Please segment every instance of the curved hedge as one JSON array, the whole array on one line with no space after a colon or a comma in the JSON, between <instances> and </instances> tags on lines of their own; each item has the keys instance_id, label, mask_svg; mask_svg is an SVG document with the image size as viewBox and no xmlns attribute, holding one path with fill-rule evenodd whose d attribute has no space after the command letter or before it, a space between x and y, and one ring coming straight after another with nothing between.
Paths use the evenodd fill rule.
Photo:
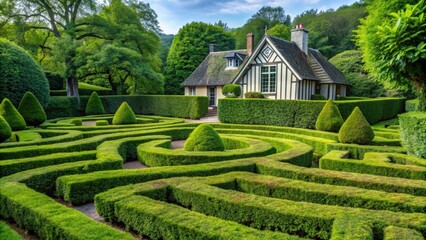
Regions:
<instances>
[{"instance_id":1,"label":"curved hedge","mask_svg":"<svg viewBox=\"0 0 426 240\"><path fill-rule=\"evenodd\" d=\"M0 39L0 99L9 98L13 104L17 105L25 92L30 91L38 98L42 106L46 106L49 101L49 84L41 68L33 58L22 48L4 39Z\"/></svg>"}]
</instances>

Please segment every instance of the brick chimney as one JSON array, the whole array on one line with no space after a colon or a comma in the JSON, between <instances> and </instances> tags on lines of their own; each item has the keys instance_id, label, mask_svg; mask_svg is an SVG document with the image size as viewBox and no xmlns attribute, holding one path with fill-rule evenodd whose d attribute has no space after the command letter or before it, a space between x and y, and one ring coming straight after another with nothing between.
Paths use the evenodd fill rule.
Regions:
<instances>
[{"instance_id":1,"label":"brick chimney","mask_svg":"<svg viewBox=\"0 0 426 240\"><path fill-rule=\"evenodd\" d=\"M247 36L247 53L249 57L252 53L254 48L254 37L253 33L248 33Z\"/></svg>"},{"instance_id":2,"label":"brick chimney","mask_svg":"<svg viewBox=\"0 0 426 240\"><path fill-rule=\"evenodd\" d=\"M291 31L291 41L295 42L302 51L306 54L308 54L308 30L306 30L303 24L297 24Z\"/></svg>"},{"instance_id":3,"label":"brick chimney","mask_svg":"<svg viewBox=\"0 0 426 240\"><path fill-rule=\"evenodd\" d=\"M212 52L216 52L217 46L216 44L210 44L209 47L209 52L212 53Z\"/></svg>"}]
</instances>

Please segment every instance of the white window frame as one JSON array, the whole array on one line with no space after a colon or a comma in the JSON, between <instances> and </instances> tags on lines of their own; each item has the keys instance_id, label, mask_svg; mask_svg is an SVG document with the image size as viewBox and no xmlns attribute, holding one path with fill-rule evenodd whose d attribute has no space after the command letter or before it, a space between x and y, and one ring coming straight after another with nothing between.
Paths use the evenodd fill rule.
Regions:
<instances>
[{"instance_id":1,"label":"white window frame","mask_svg":"<svg viewBox=\"0 0 426 240\"><path fill-rule=\"evenodd\" d=\"M277 85L277 66L275 65L261 65L260 68L260 87L261 93L268 94L274 94L276 93ZM263 76L267 76L267 85L266 87L267 91L264 91L264 84L265 84L262 78ZM263 72L263 68L268 68L267 72ZM272 76L274 76L273 83L273 90L272 87ZM273 67L275 68L275 71L271 71L272 66Z\"/></svg>"},{"instance_id":2,"label":"white window frame","mask_svg":"<svg viewBox=\"0 0 426 240\"><path fill-rule=\"evenodd\" d=\"M194 86L190 86L188 89L190 97L191 96L195 96L196 94L196 87Z\"/></svg>"}]
</instances>

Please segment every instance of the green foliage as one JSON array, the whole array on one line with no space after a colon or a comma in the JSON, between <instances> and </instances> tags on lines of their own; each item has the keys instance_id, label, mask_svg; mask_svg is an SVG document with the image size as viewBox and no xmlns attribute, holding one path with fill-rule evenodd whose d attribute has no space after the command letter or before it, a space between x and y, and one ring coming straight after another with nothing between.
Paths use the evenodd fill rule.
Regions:
<instances>
[{"instance_id":1,"label":"green foliage","mask_svg":"<svg viewBox=\"0 0 426 240\"><path fill-rule=\"evenodd\" d=\"M417 108L418 100L416 99L411 99L413 100L408 100L406 101L405 110L408 112L415 111Z\"/></svg>"},{"instance_id":2,"label":"green foliage","mask_svg":"<svg viewBox=\"0 0 426 240\"><path fill-rule=\"evenodd\" d=\"M41 68L31 57L27 52L13 43L10 42L4 39L0 39L0 99L9 98L12 103L17 104L24 94L25 92L29 91L36 95L42 105L45 106L49 100L49 84Z\"/></svg>"},{"instance_id":3,"label":"green foliage","mask_svg":"<svg viewBox=\"0 0 426 240\"><path fill-rule=\"evenodd\" d=\"M222 90L222 94L228 98L238 98L241 94L241 86L237 84L228 84L224 86Z\"/></svg>"},{"instance_id":4,"label":"green foliage","mask_svg":"<svg viewBox=\"0 0 426 240\"><path fill-rule=\"evenodd\" d=\"M407 149L408 153L421 158L426 158L426 113L422 112L411 112L407 113L398 115L400 125L401 133L401 142L403 146Z\"/></svg>"},{"instance_id":5,"label":"green foliage","mask_svg":"<svg viewBox=\"0 0 426 240\"><path fill-rule=\"evenodd\" d=\"M319 49L322 54L327 58L331 58L333 56L346 50L355 49L354 42L352 41L353 35L353 31L359 26L359 19L366 17L365 8L365 3L360 3L356 2L349 6L343 6L335 10L331 9L324 11L320 11L312 9L305 12L295 17L293 24L304 24L309 31L309 46L316 49Z\"/></svg>"},{"instance_id":6,"label":"green foliage","mask_svg":"<svg viewBox=\"0 0 426 240\"><path fill-rule=\"evenodd\" d=\"M326 104L325 104L316 121L315 127L317 130L324 131L335 132L339 132L340 129L344 122L344 121L337 106L334 104L332 99L329 99Z\"/></svg>"},{"instance_id":7,"label":"green foliage","mask_svg":"<svg viewBox=\"0 0 426 240\"><path fill-rule=\"evenodd\" d=\"M12 133L12 130L7 121L1 116L0 117L0 143L3 142L11 137Z\"/></svg>"},{"instance_id":8,"label":"green foliage","mask_svg":"<svg viewBox=\"0 0 426 240\"><path fill-rule=\"evenodd\" d=\"M325 96L321 94L314 94L311 96L311 100L326 100Z\"/></svg>"},{"instance_id":9,"label":"green foliage","mask_svg":"<svg viewBox=\"0 0 426 240\"><path fill-rule=\"evenodd\" d=\"M420 240L424 239L421 233L412 229L393 226L389 226L384 229L384 240L397 240L401 239L410 240Z\"/></svg>"},{"instance_id":10,"label":"green foliage","mask_svg":"<svg viewBox=\"0 0 426 240\"><path fill-rule=\"evenodd\" d=\"M16 232L4 222L2 221L0 221L0 239L11 240L24 240L24 239L20 234Z\"/></svg>"},{"instance_id":11,"label":"green foliage","mask_svg":"<svg viewBox=\"0 0 426 240\"><path fill-rule=\"evenodd\" d=\"M22 116L9 100L10 99L4 98L0 105L0 116L1 116L6 120L13 131L21 130L26 128L26 123L23 117Z\"/></svg>"},{"instance_id":12,"label":"green foliage","mask_svg":"<svg viewBox=\"0 0 426 240\"><path fill-rule=\"evenodd\" d=\"M82 126L82 122L83 122L81 118L75 118L71 119L61 120L56 123L61 124L66 124L76 126Z\"/></svg>"},{"instance_id":13,"label":"green foliage","mask_svg":"<svg viewBox=\"0 0 426 240\"><path fill-rule=\"evenodd\" d=\"M135 115L132 109L127 103L128 102L123 102L117 110L114 116L112 123L113 125L132 124L136 124L137 122L136 116Z\"/></svg>"},{"instance_id":14,"label":"green foliage","mask_svg":"<svg viewBox=\"0 0 426 240\"><path fill-rule=\"evenodd\" d=\"M186 141L184 147L184 151L224 151L225 149L224 145L220 137L214 129L208 124L201 124L192 132Z\"/></svg>"},{"instance_id":15,"label":"green foliage","mask_svg":"<svg viewBox=\"0 0 426 240\"><path fill-rule=\"evenodd\" d=\"M246 97L244 98L258 98L262 99L266 97L261 93L259 92L246 92L244 96Z\"/></svg>"},{"instance_id":16,"label":"green foliage","mask_svg":"<svg viewBox=\"0 0 426 240\"><path fill-rule=\"evenodd\" d=\"M106 120L98 120L94 123L96 123L96 126L108 126L109 124L110 123Z\"/></svg>"},{"instance_id":17,"label":"green foliage","mask_svg":"<svg viewBox=\"0 0 426 240\"><path fill-rule=\"evenodd\" d=\"M314 129L319 114L324 106L325 101L270 100L262 99L220 99L219 102L218 112L220 121L224 123L236 123L270 125L306 128ZM380 98L382 99L360 100L356 100L334 101L338 107L343 118L346 119L350 115L354 108L358 106L362 111L369 122L373 124L383 120L394 118L398 114L404 112L405 99L391 98Z\"/></svg>"},{"instance_id":18,"label":"green foliage","mask_svg":"<svg viewBox=\"0 0 426 240\"><path fill-rule=\"evenodd\" d=\"M203 60L209 52L209 44L217 44L218 49L223 50L221 51L235 49L235 44L234 40L229 33L225 32L223 28L209 24L198 22L192 22L182 27L174 38L167 60L167 63L165 69L165 94L183 94L183 89L180 85L198 66Z\"/></svg>"},{"instance_id":19,"label":"green foliage","mask_svg":"<svg viewBox=\"0 0 426 240\"><path fill-rule=\"evenodd\" d=\"M365 145L370 144L374 138L374 133L369 123L364 116L359 108L355 106L355 108L351 114L346 120L342 126L338 134L339 142L344 143L349 143Z\"/></svg>"},{"instance_id":20,"label":"green foliage","mask_svg":"<svg viewBox=\"0 0 426 240\"><path fill-rule=\"evenodd\" d=\"M269 36L277 37L283 39L288 40L292 39L291 38L290 28L286 25L282 24L278 24L276 25L267 31Z\"/></svg>"},{"instance_id":21,"label":"green foliage","mask_svg":"<svg viewBox=\"0 0 426 240\"><path fill-rule=\"evenodd\" d=\"M41 124L47 120L46 114L43 108L36 97L30 92L26 92L20 102L18 108L19 113L21 114L25 121L27 125L32 126L37 126Z\"/></svg>"},{"instance_id":22,"label":"green foliage","mask_svg":"<svg viewBox=\"0 0 426 240\"><path fill-rule=\"evenodd\" d=\"M127 102L137 114L142 114L164 116L197 119L206 115L208 110L208 98L201 96L175 96L153 95L144 95L140 96L100 96L106 113L110 114L114 114L123 101ZM64 117L80 116L84 115L84 109L81 109L76 97L60 97L52 97L46 109L47 114L49 119L53 118ZM89 98L85 96L81 98L82 106L85 106Z\"/></svg>"},{"instance_id":23,"label":"green foliage","mask_svg":"<svg viewBox=\"0 0 426 240\"><path fill-rule=\"evenodd\" d=\"M249 21L255 19L262 19L267 21L272 25L274 26L278 24L287 25L287 26L291 24L291 19L290 15L285 15L285 11L281 6L275 7L268 6L264 6L256 12L251 18Z\"/></svg>"},{"instance_id":24,"label":"green foliage","mask_svg":"<svg viewBox=\"0 0 426 240\"><path fill-rule=\"evenodd\" d=\"M343 72L345 76L348 81L352 86L348 90L347 95L350 96L371 97L371 98L383 96L386 92L384 85L380 83L375 81L366 73L364 69L364 65L362 61L362 52L355 50L348 50L343 52L336 55L329 60L333 65Z\"/></svg>"},{"instance_id":25,"label":"green foliage","mask_svg":"<svg viewBox=\"0 0 426 240\"><path fill-rule=\"evenodd\" d=\"M105 111L101 100L96 92L93 92L88 101L86 107L85 111L86 115L92 115L105 114Z\"/></svg>"},{"instance_id":26,"label":"green foliage","mask_svg":"<svg viewBox=\"0 0 426 240\"><path fill-rule=\"evenodd\" d=\"M409 0L405 1L399 0L379 0L370 2L367 8L368 16L364 19L356 32L356 42L358 46L363 53L363 59L365 63L365 67L372 76L377 80L389 83L394 87L406 89L410 88L410 82L415 84L419 90L424 89L426 78L426 73L424 69L426 54L426 44L424 39L426 24L423 14L426 6L424 1ZM417 4L416 7L407 7L406 10L402 10L406 4Z\"/></svg>"},{"instance_id":27,"label":"green foliage","mask_svg":"<svg viewBox=\"0 0 426 240\"><path fill-rule=\"evenodd\" d=\"M64 90L65 82L65 80L63 76L57 73L49 72L44 72L47 79L49 83L50 89L51 90Z\"/></svg>"}]
</instances>

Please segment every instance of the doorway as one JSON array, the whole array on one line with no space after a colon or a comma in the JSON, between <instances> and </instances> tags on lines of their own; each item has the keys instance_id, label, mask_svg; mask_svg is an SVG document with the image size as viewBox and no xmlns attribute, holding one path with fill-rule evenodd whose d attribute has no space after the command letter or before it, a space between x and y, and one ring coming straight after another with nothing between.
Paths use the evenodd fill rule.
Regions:
<instances>
[{"instance_id":1,"label":"doorway","mask_svg":"<svg viewBox=\"0 0 426 240\"><path fill-rule=\"evenodd\" d=\"M210 87L209 90L209 106L215 106L216 104L215 105L216 101L216 88L214 87Z\"/></svg>"}]
</instances>

